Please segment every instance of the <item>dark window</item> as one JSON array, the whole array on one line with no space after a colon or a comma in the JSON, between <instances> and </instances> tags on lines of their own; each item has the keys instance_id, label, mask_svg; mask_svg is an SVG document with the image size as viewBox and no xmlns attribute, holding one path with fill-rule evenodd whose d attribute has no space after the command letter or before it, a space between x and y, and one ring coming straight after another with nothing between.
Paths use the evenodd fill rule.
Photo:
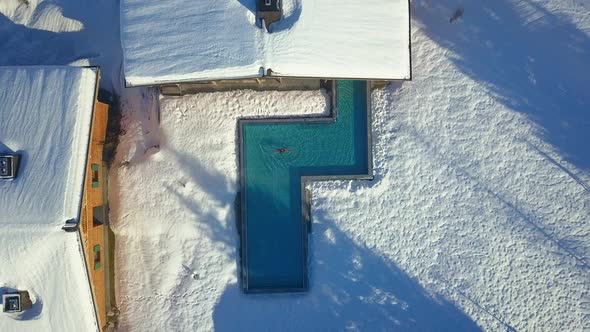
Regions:
<instances>
[{"instance_id":1,"label":"dark window","mask_svg":"<svg viewBox=\"0 0 590 332\"><path fill-rule=\"evenodd\" d=\"M101 205L93 208L93 226L96 226L103 225L105 221L105 210L104 206Z\"/></svg>"},{"instance_id":2,"label":"dark window","mask_svg":"<svg viewBox=\"0 0 590 332\"><path fill-rule=\"evenodd\" d=\"M99 186L99 170L100 168L98 164L92 164L92 188L98 188Z\"/></svg>"},{"instance_id":3,"label":"dark window","mask_svg":"<svg viewBox=\"0 0 590 332\"><path fill-rule=\"evenodd\" d=\"M101 249L100 245L95 245L94 248L94 270L96 270L100 269L101 265Z\"/></svg>"}]
</instances>

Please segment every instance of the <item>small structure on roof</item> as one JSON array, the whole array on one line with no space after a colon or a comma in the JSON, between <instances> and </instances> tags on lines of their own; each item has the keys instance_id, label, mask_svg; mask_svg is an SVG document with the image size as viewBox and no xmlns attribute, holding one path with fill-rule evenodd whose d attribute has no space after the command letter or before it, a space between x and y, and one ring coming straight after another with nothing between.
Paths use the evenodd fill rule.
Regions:
<instances>
[{"instance_id":1,"label":"small structure on roof","mask_svg":"<svg viewBox=\"0 0 590 332\"><path fill-rule=\"evenodd\" d=\"M2 294L3 312L10 313L19 313L23 311L31 308L33 304L30 298L28 291L19 291L4 294Z\"/></svg>"},{"instance_id":2,"label":"small structure on roof","mask_svg":"<svg viewBox=\"0 0 590 332\"><path fill-rule=\"evenodd\" d=\"M270 32L269 28L271 24L280 20L282 15L282 0L257 0L257 14L256 12L257 19L262 20L265 26L266 30Z\"/></svg>"}]
</instances>

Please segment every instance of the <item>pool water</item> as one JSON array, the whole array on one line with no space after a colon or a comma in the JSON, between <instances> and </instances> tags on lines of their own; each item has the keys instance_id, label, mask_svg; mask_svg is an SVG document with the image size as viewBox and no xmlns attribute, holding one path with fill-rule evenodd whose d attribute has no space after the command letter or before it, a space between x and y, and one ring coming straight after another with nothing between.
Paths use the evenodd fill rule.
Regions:
<instances>
[{"instance_id":1,"label":"pool water","mask_svg":"<svg viewBox=\"0 0 590 332\"><path fill-rule=\"evenodd\" d=\"M243 287L245 292L287 292L304 291L308 289L307 270L308 225L303 216L302 181L332 179L370 178L372 170L369 132L370 114L367 81L337 81L335 91L336 117L330 119L244 120L240 122L241 146L241 166L242 202L241 207L242 265Z\"/></svg>"}]
</instances>

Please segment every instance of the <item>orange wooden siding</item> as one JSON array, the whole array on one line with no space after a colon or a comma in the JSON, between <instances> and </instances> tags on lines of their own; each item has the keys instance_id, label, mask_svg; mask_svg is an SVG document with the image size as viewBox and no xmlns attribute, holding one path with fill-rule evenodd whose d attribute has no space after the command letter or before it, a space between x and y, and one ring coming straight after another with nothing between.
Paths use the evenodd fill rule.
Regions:
<instances>
[{"instance_id":1,"label":"orange wooden siding","mask_svg":"<svg viewBox=\"0 0 590 332\"><path fill-rule=\"evenodd\" d=\"M105 282L108 282L108 277L105 272L105 258L108 253L105 247L106 231L104 224L95 224L94 208L107 205L104 199L106 180L102 177L106 176L103 164L103 149L105 140L108 116L108 105L96 101L95 106L91 132L91 140L89 150L87 170L85 182L81 228L88 270L90 276L100 329L102 331L107 322L106 294L105 289ZM105 215L107 210L103 210Z\"/></svg>"}]
</instances>

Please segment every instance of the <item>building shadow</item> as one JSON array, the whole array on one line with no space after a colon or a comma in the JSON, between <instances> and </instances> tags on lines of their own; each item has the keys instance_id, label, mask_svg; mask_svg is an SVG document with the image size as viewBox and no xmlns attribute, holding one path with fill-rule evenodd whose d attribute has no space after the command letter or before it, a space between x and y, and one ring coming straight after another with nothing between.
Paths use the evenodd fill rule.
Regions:
<instances>
[{"instance_id":1,"label":"building shadow","mask_svg":"<svg viewBox=\"0 0 590 332\"><path fill-rule=\"evenodd\" d=\"M0 58L0 66L53 65L66 65L76 60L77 48L76 42L80 39L81 31L71 32L59 32L59 33L31 28L13 22L7 17L0 13L0 48L2 55Z\"/></svg>"},{"instance_id":2,"label":"building shadow","mask_svg":"<svg viewBox=\"0 0 590 332\"><path fill-rule=\"evenodd\" d=\"M31 6L33 22L37 17L45 21L47 16L52 18L51 28L63 30L58 32L34 28L13 22L10 18L0 13L0 66L55 65L67 65L71 64L97 66L101 67L102 76L100 87L113 92L119 86L122 57L122 49L120 43L120 29L119 24L110 24L110 22L119 22L119 1L78 1L56 0L48 2L21 1L21 6Z\"/></svg>"},{"instance_id":3,"label":"building shadow","mask_svg":"<svg viewBox=\"0 0 590 332\"><path fill-rule=\"evenodd\" d=\"M590 140L590 77L587 72L590 68L590 40L588 35L563 15L556 14L529 0L503 0L483 2L468 2L461 8L456 6L457 1L443 0L412 2L412 18L425 34L442 47L448 49L448 54L458 69L475 81L483 83L495 98L509 108L525 114L539 125L538 134L558 149L567 161L582 169L590 170L590 155L587 144ZM449 22L460 9L462 17Z\"/></svg>"},{"instance_id":4,"label":"building shadow","mask_svg":"<svg viewBox=\"0 0 590 332\"><path fill-rule=\"evenodd\" d=\"M339 229L336 222L317 212L310 240L309 292L302 294L243 295L240 283L228 284L214 309L213 318L215 329L219 331L289 331L339 330L350 329L376 331L388 330L407 331L455 330L466 331L477 331L481 329L467 315L446 299L425 289L391 261L377 254L373 250L355 242L346 234ZM195 183L212 199L206 203L184 193L183 183L165 188L184 206L194 214L206 236L235 250L228 250L224 253L236 261L236 280L240 280L239 241L237 226L231 221L240 216L238 212L231 214L225 219L220 219L211 211L234 203L236 189L227 180L227 176L204 166L197 157L171 151L187 181Z\"/></svg>"},{"instance_id":5,"label":"building shadow","mask_svg":"<svg viewBox=\"0 0 590 332\"><path fill-rule=\"evenodd\" d=\"M302 0L283 0L283 17L279 21L272 24L269 32L276 33L289 30L296 24L300 17L302 12Z\"/></svg>"},{"instance_id":6,"label":"building shadow","mask_svg":"<svg viewBox=\"0 0 590 332\"><path fill-rule=\"evenodd\" d=\"M215 308L213 315L215 331L338 331L347 329L366 331L476 331L481 330L470 318L452 303L427 291L392 262L380 256L368 248L356 243L336 226L334 222L319 216L319 222L314 224L310 278L311 287L308 293L300 294L244 295L237 283L228 285Z\"/></svg>"}]
</instances>

